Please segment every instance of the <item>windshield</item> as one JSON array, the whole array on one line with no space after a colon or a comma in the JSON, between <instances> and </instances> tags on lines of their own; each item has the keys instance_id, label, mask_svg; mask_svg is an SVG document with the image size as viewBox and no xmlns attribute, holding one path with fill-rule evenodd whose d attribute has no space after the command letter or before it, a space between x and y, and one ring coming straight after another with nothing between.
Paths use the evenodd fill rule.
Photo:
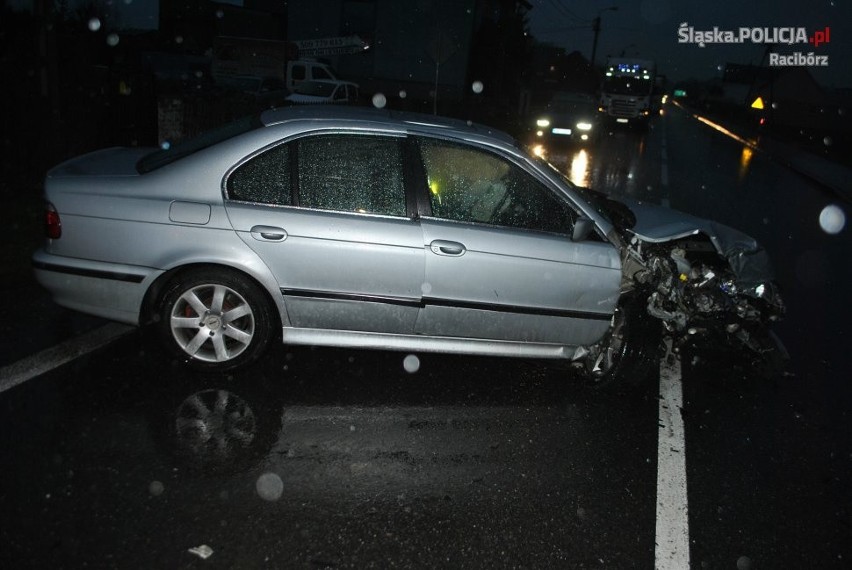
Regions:
<instances>
[{"instance_id":1,"label":"windshield","mask_svg":"<svg viewBox=\"0 0 852 570\"><path fill-rule=\"evenodd\" d=\"M605 79L603 90L606 93L624 95L648 95L651 91L652 85L651 81L641 80L631 77L614 77Z\"/></svg>"}]
</instances>

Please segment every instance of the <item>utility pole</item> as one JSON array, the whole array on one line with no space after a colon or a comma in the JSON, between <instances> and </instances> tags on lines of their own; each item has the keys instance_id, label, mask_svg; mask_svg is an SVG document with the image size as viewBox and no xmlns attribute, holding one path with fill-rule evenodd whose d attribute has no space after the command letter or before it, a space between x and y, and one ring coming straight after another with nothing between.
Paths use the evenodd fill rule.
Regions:
<instances>
[{"instance_id":1,"label":"utility pole","mask_svg":"<svg viewBox=\"0 0 852 570\"><path fill-rule=\"evenodd\" d=\"M593 27L594 37L592 50L591 55L591 67L594 68L595 64L596 54L598 39L600 28L600 23L601 19L600 14L594 18L593 23Z\"/></svg>"},{"instance_id":2,"label":"utility pole","mask_svg":"<svg viewBox=\"0 0 852 570\"><path fill-rule=\"evenodd\" d=\"M617 11L619 7L615 6L610 6L612 7L605 8L599 11L597 16L593 20L593 28L594 36L590 62L593 69L595 64L596 55L598 40L600 29L601 18L601 14L606 11Z\"/></svg>"}]
</instances>

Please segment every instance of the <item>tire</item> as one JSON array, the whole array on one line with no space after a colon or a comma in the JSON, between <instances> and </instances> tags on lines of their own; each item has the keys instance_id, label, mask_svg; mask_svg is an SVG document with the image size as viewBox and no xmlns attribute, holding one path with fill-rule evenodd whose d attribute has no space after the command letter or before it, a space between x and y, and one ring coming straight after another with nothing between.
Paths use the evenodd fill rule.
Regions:
<instances>
[{"instance_id":1,"label":"tire","mask_svg":"<svg viewBox=\"0 0 852 570\"><path fill-rule=\"evenodd\" d=\"M662 337L662 324L656 319L646 313L644 296L639 295L627 297L617 308L614 314L611 326L605 337L598 343L584 370L587 384L594 389L605 390L638 388L648 377L652 366L658 362L660 344Z\"/></svg>"},{"instance_id":2,"label":"tire","mask_svg":"<svg viewBox=\"0 0 852 570\"><path fill-rule=\"evenodd\" d=\"M209 267L180 274L167 285L162 296L158 313L157 328L160 339L173 354L193 368L206 371L225 371L243 366L257 359L266 349L274 335L276 319L270 302L262 289L246 276L228 269Z\"/></svg>"}]
</instances>

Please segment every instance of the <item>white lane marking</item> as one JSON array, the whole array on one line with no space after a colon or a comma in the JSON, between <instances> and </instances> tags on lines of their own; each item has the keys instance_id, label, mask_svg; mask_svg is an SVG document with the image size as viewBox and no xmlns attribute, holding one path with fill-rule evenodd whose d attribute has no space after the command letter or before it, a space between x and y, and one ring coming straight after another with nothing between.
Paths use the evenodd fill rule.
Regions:
<instances>
[{"instance_id":1,"label":"white lane marking","mask_svg":"<svg viewBox=\"0 0 852 570\"><path fill-rule=\"evenodd\" d=\"M667 145L667 133L666 124L664 121L662 125L661 151L660 155L661 161L660 183L662 188L661 204L665 207L670 207L669 192L668 188L669 184L668 162Z\"/></svg>"},{"instance_id":2,"label":"white lane marking","mask_svg":"<svg viewBox=\"0 0 852 570\"><path fill-rule=\"evenodd\" d=\"M106 345L132 331L135 327L114 323L110 323L32 355L0 369L0 393L40 375L48 372L66 363Z\"/></svg>"},{"instance_id":3,"label":"white lane marking","mask_svg":"<svg viewBox=\"0 0 852 570\"><path fill-rule=\"evenodd\" d=\"M666 354L661 363L660 368L659 430L658 445L656 525L655 546L655 570L687 570L690 564L686 464L685 433L681 412L683 403L680 362L673 352L671 339L666 339Z\"/></svg>"}]
</instances>

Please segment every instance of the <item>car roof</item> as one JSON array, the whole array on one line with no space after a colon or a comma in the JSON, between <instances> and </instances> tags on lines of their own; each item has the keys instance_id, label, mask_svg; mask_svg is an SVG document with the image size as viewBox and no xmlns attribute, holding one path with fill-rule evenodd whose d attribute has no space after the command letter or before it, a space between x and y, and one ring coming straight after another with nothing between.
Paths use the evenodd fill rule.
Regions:
<instances>
[{"instance_id":1,"label":"car roof","mask_svg":"<svg viewBox=\"0 0 852 570\"><path fill-rule=\"evenodd\" d=\"M483 142L498 143L510 146L515 146L514 138L502 131L478 123L434 115L368 107L318 105L314 106L294 106L267 110L261 114L261 121L266 127L294 121L327 121L331 123L340 122L339 126L352 126L356 123L369 128L404 130L467 139L477 139Z\"/></svg>"}]
</instances>

